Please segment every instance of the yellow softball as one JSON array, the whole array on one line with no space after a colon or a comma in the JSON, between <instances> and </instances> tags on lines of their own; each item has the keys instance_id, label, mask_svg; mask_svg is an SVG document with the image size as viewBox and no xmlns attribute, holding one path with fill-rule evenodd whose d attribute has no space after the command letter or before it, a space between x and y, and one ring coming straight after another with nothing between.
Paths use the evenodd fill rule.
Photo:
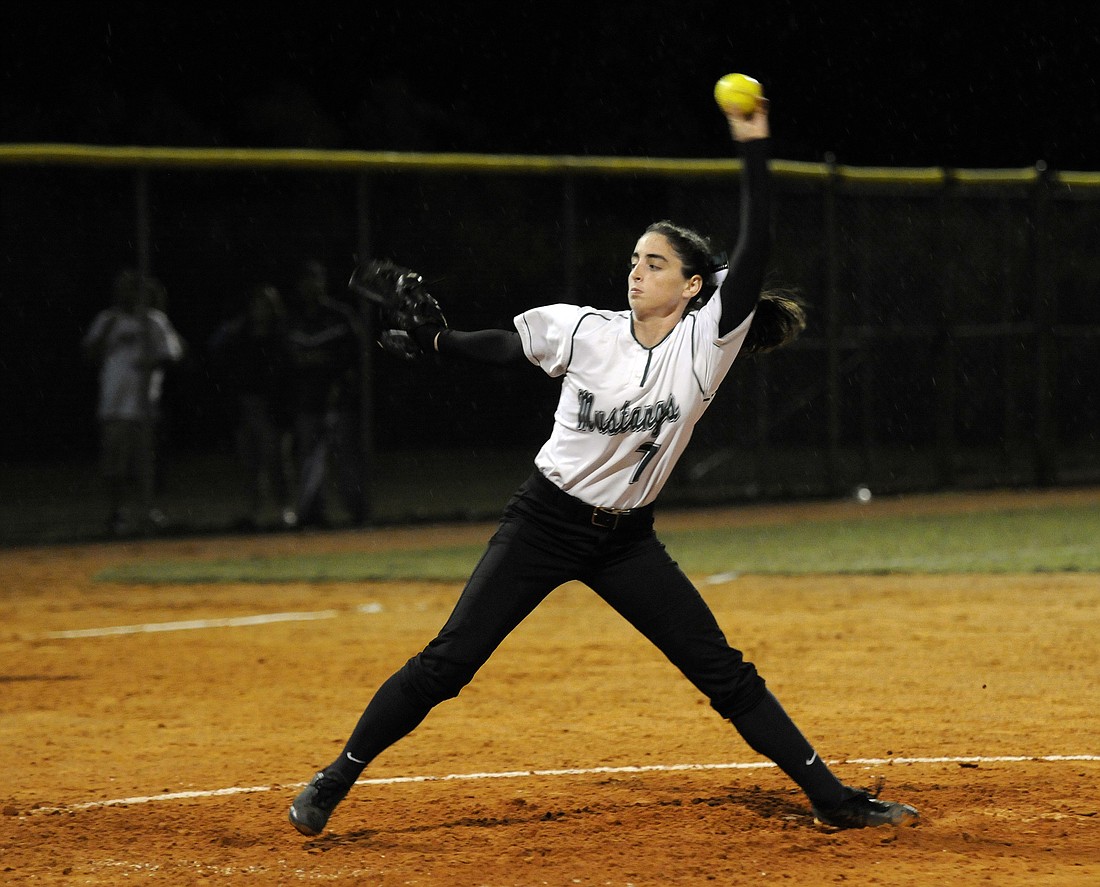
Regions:
<instances>
[{"instance_id":1,"label":"yellow softball","mask_svg":"<svg viewBox=\"0 0 1100 887\"><path fill-rule=\"evenodd\" d=\"M714 88L714 97L719 106L726 112L738 112L746 116L751 115L755 110L762 95L762 86L756 79L740 73L730 73L719 79Z\"/></svg>"}]
</instances>

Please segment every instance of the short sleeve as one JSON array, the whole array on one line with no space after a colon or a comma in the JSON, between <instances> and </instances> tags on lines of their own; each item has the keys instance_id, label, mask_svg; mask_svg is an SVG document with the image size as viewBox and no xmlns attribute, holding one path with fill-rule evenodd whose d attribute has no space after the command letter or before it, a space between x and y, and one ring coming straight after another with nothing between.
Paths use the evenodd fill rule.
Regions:
<instances>
[{"instance_id":1,"label":"short sleeve","mask_svg":"<svg viewBox=\"0 0 1100 887\"><path fill-rule=\"evenodd\" d=\"M180 360L184 350L182 341L164 313L154 309L149 312L156 339L156 355L159 359L175 362Z\"/></svg>"},{"instance_id":2,"label":"short sleeve","mask_svg":"<svg viewBox=\"0 0 1100 887\"><path fill-rule=\"evenodd\" d=\"M593 309L565 304L556 304L529 310L515 317L514 324L520 336L525 354L530 361L541 368L551 377L562 376L567 370L572 350L573 334L584 315Z\"/></svg>"},{"instance_id":3,"label":"short sleeve","mask_svg":"<svg viewBox=\"0 0 1100 887\"><path fill-rule=\"evenodd\" d=\"M110 315L109 311L100 311L94 318L91 325L82 338L82 344L86 347L90 346L103 336L104 331Z\"/></svg>"}]
</instances>

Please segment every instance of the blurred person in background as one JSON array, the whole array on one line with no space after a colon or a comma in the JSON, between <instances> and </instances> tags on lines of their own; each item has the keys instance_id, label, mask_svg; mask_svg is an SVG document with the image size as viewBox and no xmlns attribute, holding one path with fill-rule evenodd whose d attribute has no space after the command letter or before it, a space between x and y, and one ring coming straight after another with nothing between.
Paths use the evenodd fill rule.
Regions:
<instances>
[{"instance_id":1,"label":"blurred person in background","mask_svg":"<svg viewBox=\"0 0 1100 887\"><path fill-rule=\"evenodd\" d=\"M108 499L108 530L113 535L160 529L167 523L164 513L155 506L157 431L166 367L182 359L185 344L163 310L155 305L163 303L166 295L163 284L128 267L117 274L113 282L111 307L98 313L81 341L85 356L99 366L97 417L100 427L101 471Z\"/></svg>"},{"instance_id":2,"label":"blurred person in background","mask_svg":"<svg viewBox=\"0 0 1100 887\"><path fill-rule=\"evenodd\" d=\"M297 521L302 528L330 526L326 497L331 467L339 496L352 522L358 525L365 521L362 460L359 423L359 382L362 339L359 322L351 308L329 297L327 269L313 258L300 265L295 281L288 325L288 340L291 374L290 389L294 415L294 435L297 471Z\"/></svg>"},{"instance_id":3,"label":"blurred person in background","mask_svg":"<svg viewBox=\"0 0 1100 887\"><path fill-rule=\"evenodd\" d=\"M248 512L241 522L242 528L261 529L275 524L282 527L294 527L297 521L291 494L291 472L288 464L291 436L291 416L286 400L290 369L286 311L281 294L276 287L265 283L254 286L249 292L245 310L222 324L208 342L209 355L216 378L227 386L233 403L235 428L234 442L245 471Z\"/></svg>"}]
</instances>

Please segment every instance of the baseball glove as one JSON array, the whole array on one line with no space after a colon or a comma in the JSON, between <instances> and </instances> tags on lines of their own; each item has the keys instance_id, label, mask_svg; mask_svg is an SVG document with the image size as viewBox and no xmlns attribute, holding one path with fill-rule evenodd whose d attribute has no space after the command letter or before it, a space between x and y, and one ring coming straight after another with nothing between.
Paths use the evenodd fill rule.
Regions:
<instances>
[{"instance_id":1,"label":"baseball glove","mask_svg":"<svg viewBox=\"0 0 1100 887\"><path fill-rule=\"evenodd\" d=\"M415 360L423 354L415 339L402 329L387 329L380 332L378 339L379 346L389 354L403 360Z\"/></svg>"},{"instance_id":2,"label":"baseball glove","mask_svg":"<svg viewBox=\"0 0 1100 887\"><path fill-rule=\"evenodd\" d=\"M446 320L437 301L426 291L421 274L387 260L375 260L355 268L349 281L349 290L375 304L379 311L379 325L382 330L379 343L387 352L404 359L413 359L425 351L424 343L431 340L437 331L448 328Z\"/></svg>"}]
</instances>

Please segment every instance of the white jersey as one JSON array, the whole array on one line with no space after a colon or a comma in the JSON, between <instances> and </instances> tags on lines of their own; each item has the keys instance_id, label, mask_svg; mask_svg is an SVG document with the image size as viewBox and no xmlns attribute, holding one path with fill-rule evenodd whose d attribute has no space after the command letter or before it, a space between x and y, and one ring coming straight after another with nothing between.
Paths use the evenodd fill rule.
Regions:
<instances>
[{"instance_id":1,"label":"white jersey","mask_svg":"<svg viewBox=\"0 0 1100 887\"><path fill-rule=\"evenodd\" d=\"M664 340L651 349L643 347L633 336L630 310L611 311L561 304L532 309L514 319L527 358L552 377L564 377L551 435L535 458L535 466L551 481L576 498L594 506L627 510L654 502L690 439L695 425L705 411L740 350L752 320L753 314L722 339L717 332L723 304L717 292L700 310L688 312Z\"/></svg>"},{"instance_id":2,"label":"white jersey","mask_svg":"<svg viewBox=\"0 0 1100 887\"><path fill-rule=\"evenodd\" d=\"M146 371L141 370L141 360L148 358L156 362L177 361L183 356L183 342L164 312L157 309L147 309L145 320L133 314L112 308L98 313L83 340L86 345L103 339L103 358L99 380L98 418L136 420L147 416L150 408L155 408L161 397L164 373L159 367Z\"/></svg>"}]
</instances>

